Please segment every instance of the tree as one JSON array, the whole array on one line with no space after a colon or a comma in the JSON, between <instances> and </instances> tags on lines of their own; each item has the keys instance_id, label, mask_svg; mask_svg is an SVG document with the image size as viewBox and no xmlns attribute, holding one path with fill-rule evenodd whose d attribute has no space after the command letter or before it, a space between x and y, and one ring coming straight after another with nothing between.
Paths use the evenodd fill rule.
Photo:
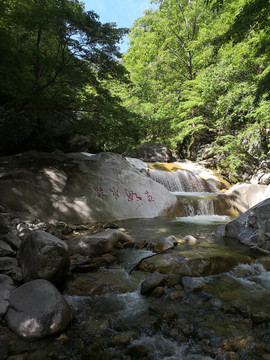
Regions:
<instances>
[{"instance_id":1,"label":"tree","mask_svg":"<svg viewBox=\"0 0 270 360\"><path fill-rule=\"evenodd\" d=\"M270 2L263 0L181 0L160 0L152 2L159 4L159 9L148 13L136 22L131 32L131 46L123 61L130 71L133 84L132 96L128 102L134 105L134 110L148 126L148 130L144 139L153 140L157 139L174 147L181 155L195 159L200 157L200 149L207 143L218 157L217 166L233 181L240 180L246 163L264 158L269 154L270 144L269 134L270 112L269 59L270 39ZM159 135L149 126L152 118Z\"/></svg>"},{"instance_id":2,"label":"tree","mask_svg":"<svg viewBox=\"0 0 270 360\"><path fill-rule=\"evenodd\" d=\"M181 2L173 0L152 1L160 6L157 11L146 11L144 17L136 21L131 31L130 40L130 48L124 58L124 64L131 73L131 80L134 85L132 94L133 98L134 110L141 114L145 121L147 130L144 138L153 141L161 141L169 145L175 144L175 138L178 134L178 125L179 121L178 112L179 104L182 100L183 94L183 86L185 82L194 80L201 66L200 47L197 41L200 26L209 12L200 0L186 0ZM191 120L194 116L192 111L188 116Z\"/></svg>"},{"instance_id":3,"label":"tree","mask_svg":"<svg viewBox=\"0 0 270 360\"><path fill-rule=\"evenodd\" d=\"M11 146L14 151L28 148L32 146L41 148L47 145L59 129L59 125L66 127L69 122L78 120L78 112L85 115L91 122L93 109L97 108L100 100L106 97L112 105L115 99L102 86L102 81L115 78L124 80L127 73L118 60L121 56L117 45L121 40L122 36L127 33L127 29L117 29L115 24L101 24L98 19L98 15L91 11L86 13L83 6L78 0L3 0L0 9L0 49L1 53L0 64L0 84L1 132L6 134L6 144L2 144L2 151ZM15 129L10 136L11 129ZM93 89L91 94L89 87Z\"/></svg>"}]
</instances>

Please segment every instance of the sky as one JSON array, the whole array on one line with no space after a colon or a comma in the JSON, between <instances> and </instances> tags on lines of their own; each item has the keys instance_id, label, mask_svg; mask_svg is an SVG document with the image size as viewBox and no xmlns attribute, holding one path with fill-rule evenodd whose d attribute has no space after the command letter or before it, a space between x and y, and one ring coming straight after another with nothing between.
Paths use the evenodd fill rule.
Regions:
<instances>
[{"instance_id":1,"label":"sky","mask_svg":"<svg viewBox=\"0 0 270 360\"><path fill-rule=\"evenodd\" d=\"M143 16L144 15L144 11L150 8L156 8L155 6L150 4L150 0L81 0L85 5L85 10L88 11L92 10L98 14L102 23L113 22L117 23L117 27L126 27L130 28L133 24L135 20ZM124 43L120 45L121 52L125 52L128 47L128 35L124 39Z\"/></svg>"}]
</instances>

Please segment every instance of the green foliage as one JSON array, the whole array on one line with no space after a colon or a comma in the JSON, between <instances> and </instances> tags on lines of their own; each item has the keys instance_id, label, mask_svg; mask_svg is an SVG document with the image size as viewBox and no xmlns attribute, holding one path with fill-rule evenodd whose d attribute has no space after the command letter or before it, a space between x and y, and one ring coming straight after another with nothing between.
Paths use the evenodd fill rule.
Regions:
<instances>
[{"instance_id":1,"label":"green foliage","mask_svg":"<svg viewBox=\"0 0 270 360\"><path fill-rule=\"evenodd\" d=\"M240 180L246 165L251 161L266 158L270 152L270 1L261 0L153 0L159 9L146 11L143 17L135 21L130 33L130 48L121 61L117 45L127 30L117 28L112 24L100 24L97 14L90 12L86 13L82 4L77 0L1 0L0 6L0 129L4 140L0 147L0 152L10 144L15 151L32 148L54 149L59 132L91 135L97 149L121 152L142 142L161 142L177 151L182 156L199 159L204 145L210 146L216 155L219 169L233 181Z\"/></svg>"},{"instance_id":2,"label":"green foliage","mask_svg":"<svg viewBox=\"0 0 270 360\"><path fill-rule=\"evenodd\" d=\"M147 13L135 23L131 31L131 46L124 60L124 64L130 72L133 85L130 97L126 96L125 101L141 119L146 129L143 140L154 141L157 135L155 129L158 129L159 140L176 149L181 156L187 156L195 159L200 157L200 152L204 144L210 145L217 157L219 168L233 181L240 180L246 165L253 159L262 159L269 155L270 109L270 22L269 1L261 0L196 0L192 1L158 0L153 2L159 5L159 9Z\"/></svg>"},{"instance_id":3,"label":"green foliage","mask_svg":"<svg viewBox=\"0 0 270 360\"><path fill-rule=\"evenodd\" d=\"M77 0L5 0L1 2L0 13L0 83L1 131L5 136L5 140L1 145L0 151L5 152L7 148L17 151L33 147L47 150L54 146L53 139L73 122L78 122L78 112L82 111L88 114L87 118L92 122L92 113L97 111L97 107L101 107L104 114L104 97L112 107L121 105L106 91L102 91L102 81L110 79L122 79L126 81L126 71L119 61L120 55L117 44L126 33L127 29L117 29L114 24L101 24L98 19L98 15L93 12L85 12L82 4ZM85 94L87 86L94 88L100 96L96 97L92 108L93 97ZM13 137L10 133L13 128L18 129ZM107 105L108 118L111 114L110 109ZM87 105L85 99L89 99Z\"/></svg>"}]
</instances>

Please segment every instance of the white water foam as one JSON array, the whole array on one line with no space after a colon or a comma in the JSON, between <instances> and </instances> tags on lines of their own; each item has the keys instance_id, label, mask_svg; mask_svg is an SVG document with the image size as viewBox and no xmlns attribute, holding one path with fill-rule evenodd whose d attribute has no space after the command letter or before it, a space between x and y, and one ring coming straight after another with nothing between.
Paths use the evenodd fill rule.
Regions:
<instances>
[{"instance_id":1,"label":"white water foam","mask_svg":"<svg viewBox=\"0 0 270 360\"><path fill-rule=\"evenodd\" d=\"M165 338L161 335L156 335L151 337L149 336L144 336L139 339L132 342L133 345L144 345L148 350L148 354L152 359L159 360L211 360L211 358L207 356L203 356L199 354L200 350L195 347L190 347L187 343L180 346L176 343L170 340Z\"/></svg>"},{"instance_id":2,"label":"white water foam","mask_svg":"<svg viewBox=\"0 0 270 360\"><path fill-rule=\"evenodd\" d=\"M232 278L240 283L246 287L248 287L250 292L256 292L261 291L265 293L270 293L270 272L265 269L263 265L255 263L256 264L240 264L235 267L231 270L229 274Z\"/></svg>"},{"instance_id":3,"label":"white water foam","mask_svg":"<svg viewBox=\"0 0 270 360\"><path fill-rule=\"evenodd\" d=\"M205 224L211 224L226 223L230 221L230 217L229 216L211 215L197 215L193 216L181 217L176 217L172 222L186 223Z\"/></svg>"}]
</instances>

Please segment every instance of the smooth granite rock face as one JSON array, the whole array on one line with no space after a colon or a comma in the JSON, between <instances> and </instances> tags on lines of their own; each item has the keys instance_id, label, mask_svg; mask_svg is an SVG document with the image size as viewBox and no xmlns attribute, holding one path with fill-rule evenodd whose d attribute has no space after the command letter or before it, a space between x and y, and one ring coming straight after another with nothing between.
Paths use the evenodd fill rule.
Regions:
<instances>
[{"instance_id":1,"label":"smooth granite rock face","mask_svg":"<svg viewBox=\"0 0 270 360\"><path fill-rule=\"evenodd\" d=\"M37 339L46 336L55 334L66 329L72 318L72 312L71 308L59 291L49 282L45 280L40 279L38 280L31 281L19 287L13 291L9 299L10 305L6 314L5 319L7 321L8 327L18 335L24 338L31 339Z\"/></svg>"},{"instance_id":2,"label":"smooth granite rock face","mask_svg":"<svg viewBox=\"0 0 270 360\"><path fill-rule=\"evenodd\" d=\"M225 198L224 200L228 202L228 204L232 206L236 209L241 213L246 211L258 203L264 200L269 197L267 190L268 190L266 185L252 184L244 183L240 183L233 186L228 190L224 194Z\"/></svg>"},{"instance_id":3,"label":"smooth granite rock face","mask_svg":"<svg viewBox=\"0 0 270 360\"><path fill-rule=\"evenodd\" d=\"M88 223L92 221L109 221L132 218L150 218L162 215L174 207L177 201L175 196L162 186L143 174L134 166L122 156L111 153L101 153L94 155L82 153L65 154L60 152L52 153L41 153L32 152L13 156L0 158L0 169L3 174L0 180L0 194L1 204L9 211L27 212L39 218L77 224Z\"/></svg>"}]
</instances>

